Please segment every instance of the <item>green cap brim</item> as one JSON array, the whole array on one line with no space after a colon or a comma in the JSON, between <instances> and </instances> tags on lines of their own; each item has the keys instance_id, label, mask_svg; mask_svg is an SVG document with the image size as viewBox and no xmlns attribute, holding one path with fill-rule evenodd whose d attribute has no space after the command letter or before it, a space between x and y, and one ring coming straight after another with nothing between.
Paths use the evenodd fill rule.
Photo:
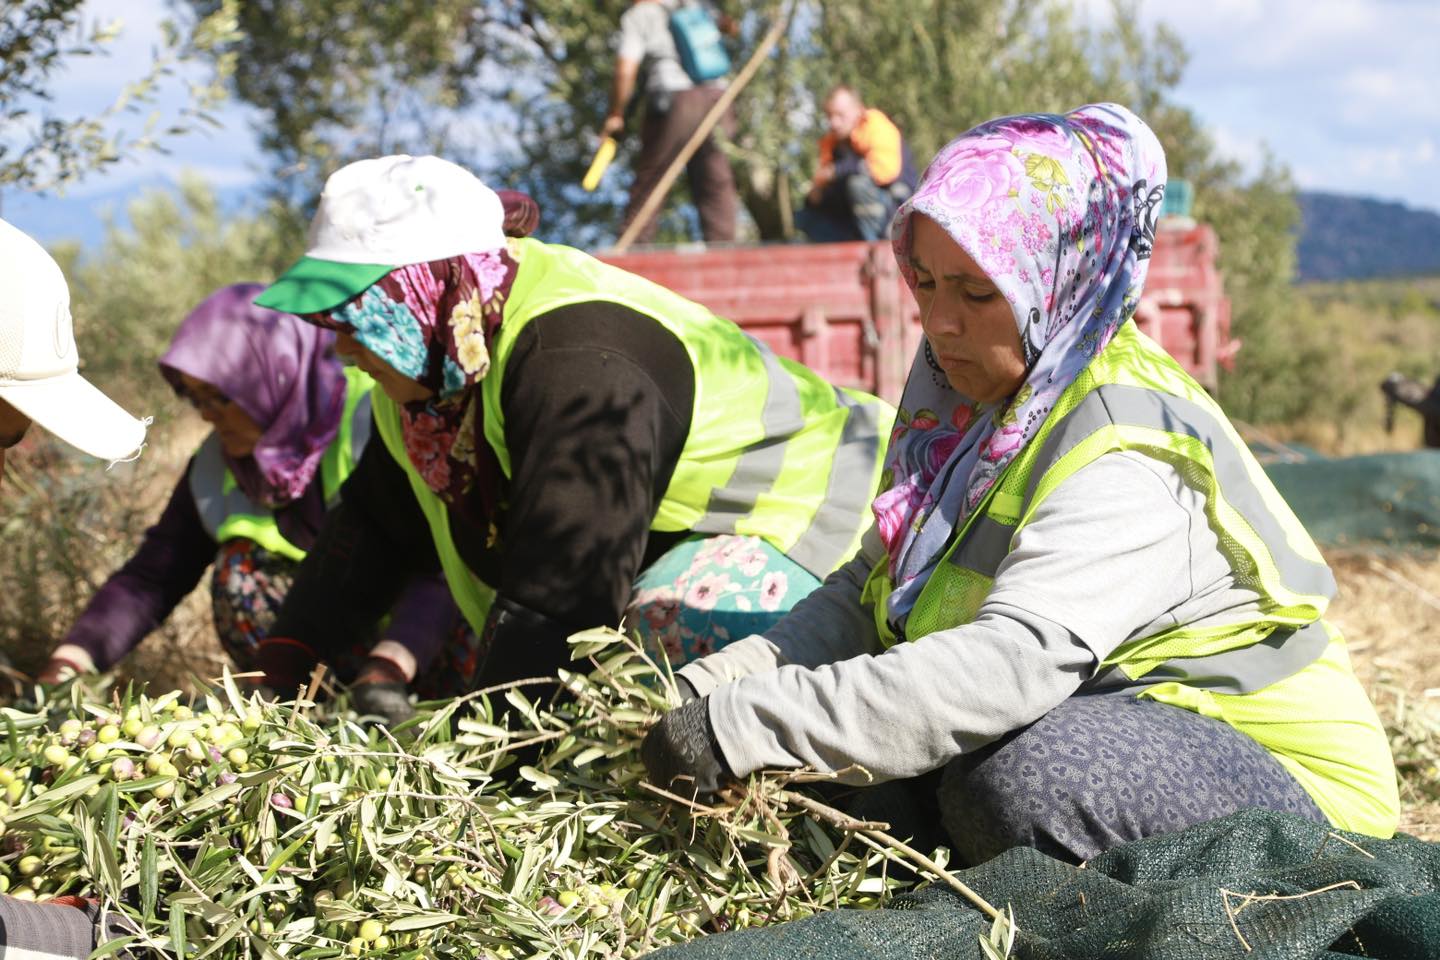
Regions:
<instances>
[{"instance_id":1,"label":"green cap brim","mask_svg":"<svg viewBox=\"0 0 1440 960\"><path fill-rule=\"evenodd\" d=\"M397 267L392 265L346 263L303 256L299 261L253 300L256 305L283 312L295 314L320 313L335 307L356 296Z\"/></svg>"}]
</instances>

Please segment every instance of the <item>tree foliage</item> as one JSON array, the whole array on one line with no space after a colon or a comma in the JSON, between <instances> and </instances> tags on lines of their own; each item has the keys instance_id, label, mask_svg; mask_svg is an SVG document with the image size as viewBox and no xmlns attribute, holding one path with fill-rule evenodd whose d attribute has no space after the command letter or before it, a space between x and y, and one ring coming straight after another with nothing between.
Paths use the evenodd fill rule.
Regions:
<instances>
[{"instance_id":1,"label":"tree foliage","mask_svg":"<svg viewBox=\"0 0 1440 960\"><path fill-rule=\"evenodd\" d=\"M736 102L738 130L728 146L754 239L777 240L790 233L790 213L808 186L824 121L818 105L832 84L849 83L899 123L920 166L950 138L987 118L1024 111L1061 111L1099 99L1126 103L1149 122L1166 148L1170 174L1194 183L1197 215L1218 229L1237 333L1248 341L1238 374L1226 380L1222 396L1242 416L1266 420L1282 413L1268 365L1292 362L1276 320L1293 307L1295 203L1285 171L1273 162L1252 179L1218 155L1195 115L1172 98L1187 63L1183 45L1172 29L1142 27L1138 0L1114 0L1109 18L1093 24L1068 0L846 0L727 0L721 5L741 23L735 59L742 63L776 15L793 13L786 36ZM306 210L325 175L345 161L382 152L437 152L473 168L491 182L526 189L542 202L542 235L581 246L601 246L615 236L630 162L638 145L638 115L605 184L591 195L578 187L608 103L616 25L629 0L498 0L376 4L350 0L240 0L238 37L221 49L240 63L233 82L236 95L262 112L261 136L277 167L279 190ZM683 239L690 223L682 204L672 203L660 237ZM220 0L187 0L201 17L215 13Z\"/></svg>"},{"instance_id":2,"label":"tree foliage","mask_svg":"<svg viewBox=\"0 0 1440 960\"><path fill-rule=\"evenodd\" d=\"M112 104L95 116L59 117L47 111L56 74L80 58L104 55L122 30L121 22L84 24L82 0L0 0L0 185L39 190L62 187L92 171L141 152L165 149L166 141L215 122L209 113L225 96L225 83L234 61L217 48L233 38L235 0L216 3L214 11L185 30L172 20L163 23L164 41L145 75L123 86ZM206 83L188 82L188 104L169 120L153 109L136 131L124 128L123 116L139 114L144 106L153 104L165 80L176 76L179 66L202 59L214 64L214 78Z\"/></svg>"},{"instance_id":3,"label":"tree foliage","mask_svg":"<svg viewBox=\"0 0 1440 960\"><path fill-rule=\"evenodd\" d=\"M126 207L126 224L108 223L103 243L83 259L73 247L54 251L70 283L78 345L88 373L104 384L116 398L148 412L171 401L170 392L156 372L155 364L182 319L203 299L222 286L242 282L269 282L303 252L303 225L287 209L273 205L252 213L223 210L213 190L197 177L186 176L175 193L157 190L145 193Z\"/></svg>"}]
</instances>

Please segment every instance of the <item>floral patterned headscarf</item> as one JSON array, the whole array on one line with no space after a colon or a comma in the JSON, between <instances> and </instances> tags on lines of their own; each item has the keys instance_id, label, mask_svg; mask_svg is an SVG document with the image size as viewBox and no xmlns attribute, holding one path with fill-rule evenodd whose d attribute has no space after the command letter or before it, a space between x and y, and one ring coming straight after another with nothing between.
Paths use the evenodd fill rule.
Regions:
<instances>
[{"instance_id":1,"label":"floral patterned headscarf","mask_svg":"<svg viewBox=\"0 0 1440 960\"><path fill-rule=\"evenodd\" d=\"M487 444L475 442L482 394L474 388L490 370L490 347L519 264L513 244L508 247L397 267L353 299L325 313L306 316L311 322L349 334L400 373L434 392L433 399L401 405L404 442L410 460L427 485L447 502L465 511L469 494L477 493L485 513L494 513L499 468ZM525 236L538 225L539 208L529 196L511 191L498 191L505 209L504 231L511 236Z\"/></svg>"},{"instance_id":2,"label":"floral patterned headscarf","mask_svg":"<svg viewBox=\"0 0 1440 960\"><path fill-rule=\"evenodd\" d=\"M880 493L872 505L889 557L893 587L887 611L892 624L900 628L950 540L1038 431L1060 395L1135 312L1144 282L1166 179L1164 153L1150 128L1123 106L1097 103L1060 115L1036 114L1002 118L977 126L945 146L927 168L914 195L897 212L892 227L893 248L902 274L913 290L917 280L910 258L915 213L931 218L981 267L1011 305L1027 368L1026 380L1014 396L990 407L954 391L926 342L918 352L905 387Z\"/></svg>"}]
</instances>

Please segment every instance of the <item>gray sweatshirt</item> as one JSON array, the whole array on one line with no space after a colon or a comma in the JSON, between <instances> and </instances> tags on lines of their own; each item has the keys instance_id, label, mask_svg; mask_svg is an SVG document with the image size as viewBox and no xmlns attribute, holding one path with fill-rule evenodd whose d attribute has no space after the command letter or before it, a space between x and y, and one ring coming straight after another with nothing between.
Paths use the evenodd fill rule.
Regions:
<instances>
[{"instance_id":1,"label":"gray sweatshirt","mask_svg":"<svg viewBox=\"0 0 1440 960\"><path fill-rule=\"evenodd\" d=\"M1109 453L1072 475L1043 501L997 572L992 590L972 622L884 649L879 642L871 610L859 602L861 587L884 549L872 532L855 558L837 571L769 632L745 638L677 671L709 700L710 715L723 755L737 777L762 768L812 767L857 784L917 776L1030 723L1079 690L1104 658L1124 642L1180 624L1215 625L1239 621L1257 610L1259 595L1236 584L1205 514L1205 495L1186 485L1176 469L1140 453Z\"/></svg>"}]
</instances>

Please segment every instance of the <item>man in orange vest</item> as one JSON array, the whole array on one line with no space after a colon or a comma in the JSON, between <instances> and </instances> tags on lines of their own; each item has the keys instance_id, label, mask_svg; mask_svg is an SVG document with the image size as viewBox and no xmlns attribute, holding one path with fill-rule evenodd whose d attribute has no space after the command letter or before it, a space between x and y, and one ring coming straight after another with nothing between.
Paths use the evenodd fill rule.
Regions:
<instances>
[{"instance_id":1,"label":"man in orange vest","mask_svg":"<svg viewBox=\"0 0 1440 960\"><path fill-rule=\"evenodd\" d=\"M889 117L876 108L867 108L855 88L840 84L831 90L823 103L829 129L819 142L819 165L805 204L797 217L797 225L813 242L872 241L884 238L895 210L912 193L918 178L903 135Z\"/></svg>"}]
</instances>

